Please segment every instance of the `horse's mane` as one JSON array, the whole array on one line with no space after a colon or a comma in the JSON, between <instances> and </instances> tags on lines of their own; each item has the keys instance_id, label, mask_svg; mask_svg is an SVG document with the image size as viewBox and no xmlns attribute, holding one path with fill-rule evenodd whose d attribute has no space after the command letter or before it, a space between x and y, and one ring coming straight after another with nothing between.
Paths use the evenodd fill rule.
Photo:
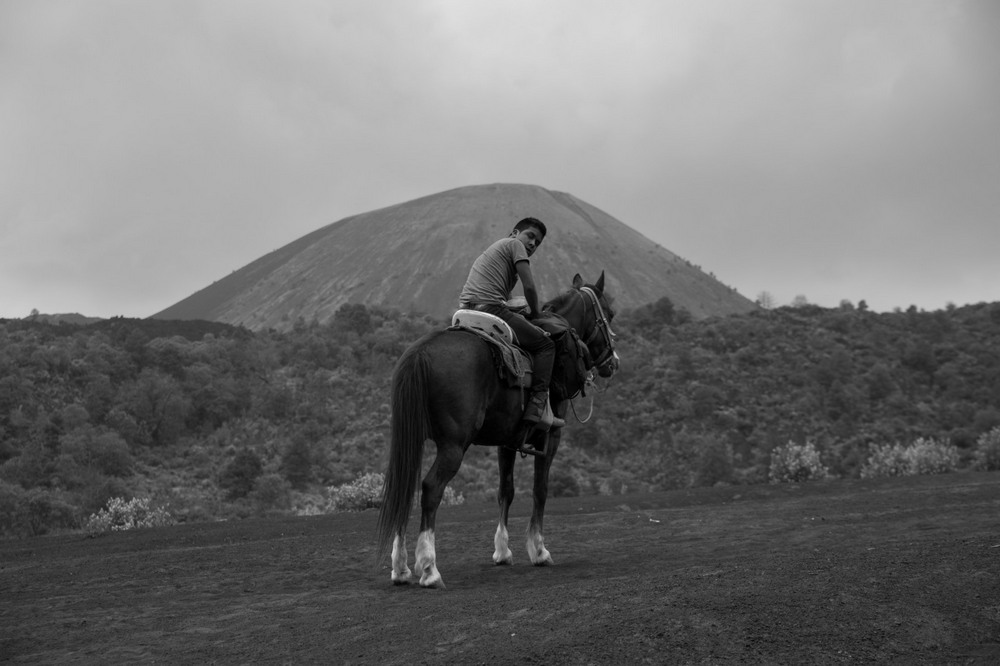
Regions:
<instances>
[{"instance_id":1,"label":"horse's mane","mask_svg":"<svg viewBox=\"0 0 1000 666\"><path fill-rule=\"evenodd\" d=\"M572 297L580 291L574 288L566 291L545 303L541 307L542 311L552 310L556 310L563 307L569 299L574 298ZM597 289L595 285L587 284L582 286L588 287L593 290L599 297L603 297L610 308L614 300L608 295Z\"/></svg>"},{"instance_id":2,"label":"horse's mane","mask_svg":"<svg viewBox=\"0 0 1000 666\"><path fill-rule=\"evenodd\" d=\"M544 311L558 309L565 305L568 300L573 297L575 290L571 289L559 295L543 304L541 309Z\"/></svg>"}]
</instances>

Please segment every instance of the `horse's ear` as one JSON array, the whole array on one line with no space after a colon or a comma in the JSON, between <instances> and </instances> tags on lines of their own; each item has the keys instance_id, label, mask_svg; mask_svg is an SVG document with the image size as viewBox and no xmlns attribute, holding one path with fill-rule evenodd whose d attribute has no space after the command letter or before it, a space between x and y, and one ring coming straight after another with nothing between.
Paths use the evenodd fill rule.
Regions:
<instances>
[{"instance_id":1,"label":"horse's ear","mask_svg":"<svg viewBox=\"0 0 1000 666\"><path fill-rule=\"evenodd\" d=\"M582 278L578 272L573 278L572 285L576 290L582 287L584 283Z\"/></svg>"},{"instance_id":2,"label":"horse's ear","mask_svg":"<svg viewBox=\"0 0 1000 666\"><path fill-rule=\"evenodd\" d=\"M596 289L603 293L604 288L605 275L603 269L599 278L595 284Z\"/></svg>"}]
</instances>

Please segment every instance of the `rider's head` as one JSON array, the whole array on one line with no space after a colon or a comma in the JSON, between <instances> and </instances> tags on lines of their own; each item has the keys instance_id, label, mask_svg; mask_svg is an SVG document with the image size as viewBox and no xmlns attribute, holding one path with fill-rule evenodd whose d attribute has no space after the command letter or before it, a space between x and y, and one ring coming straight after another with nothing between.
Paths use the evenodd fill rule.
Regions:
<instances>
[{"instance_id":1,"label":"rider's head","mask_svg":"<svg viewBox=\"0 0 1000 666\"><path fill-rule=\"evenodd\" d=\"M517 222L513 229L512 234L513 235L528 228L533 227L537 229L543 239L546 235L547 231L545 224L536 218L532 217L526 217Z\"/></svg>"}]
</instances>

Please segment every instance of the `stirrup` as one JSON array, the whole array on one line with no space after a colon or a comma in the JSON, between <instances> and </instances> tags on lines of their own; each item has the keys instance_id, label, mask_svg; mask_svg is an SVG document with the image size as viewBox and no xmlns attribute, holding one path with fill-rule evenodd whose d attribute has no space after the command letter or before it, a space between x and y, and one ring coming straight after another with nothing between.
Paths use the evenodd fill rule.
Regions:
<instances>
[{"instance_id":1,"label":"stirrup","mask_svg":"<svg viewBox=\"0 0 1000 666\"><path fill-rule=\"evenodd\" d=\"M549 435L549 431L541 431L542 435L542 448L540 450L528 442L529 436L537 430L532 426L525 428L525 433L523 438L515 450L520 453L523 458L529 455L545 457L548 449Z\"/></svg>"}]
</instances>

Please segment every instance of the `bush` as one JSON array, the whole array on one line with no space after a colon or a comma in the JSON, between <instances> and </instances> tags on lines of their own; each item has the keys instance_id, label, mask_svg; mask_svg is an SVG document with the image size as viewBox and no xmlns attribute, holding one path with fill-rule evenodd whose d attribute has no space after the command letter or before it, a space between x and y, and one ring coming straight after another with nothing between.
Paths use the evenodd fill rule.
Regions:
<instances>
[{"instance_id":1,"label":"bush","mask_svg":"<svg viewBox=\"0 0 1000 666\"><path fill-rule=\"evenodd\" d=\"M5 461L0 467L0 480L21 486L23 488L30 488L45 483L48 479L48 470L51 465L51 458L49 453L40 441L32 441L18 454Z\"/></svg>"},{"instance_id":2,"label":"bush","mask_svg":"<svg viewBox=\"0 0 1000 666\"><path fill-rule=\"evenodd\" d=\"M329 499L327 506L327 512L347 511L361 511L381 506L384 483L384 475L380 473L366 473L358 476L353 482L328 489ZM451 506L464 504L466 498L460 493L456 493L450 486L445 488L442 500L442 505Z\"/></svg>"},{"instance_id":3,"label":"bush","mask_svg":"<svg viewBox=\"0 0 1000 666\"><path fill-rule=\"evenodd\" d=\"M868 459L863 466L860 472L861 478L872 478L909 475L909 464L906 453L906 448L899 443L892 445L873 445Z\"/></svg>"},{"instance_id":4,"label":"bush","mask_svg":"<svg viewBox=\"0 0 1000 666\"><path fill-rule=\"evenodd\" d=\"M447 486L443 494L442 503L443 506L455 506L465 504L465 496L461 493L456 493L451 486Z\"/></svg>"},{"instance_id":5,"label":"bush","mask_svg":"<svg viewBox=\"0 0 1000 666\"><path fill-rule=\"evenodd\" d=\"M577 497L582 493L578 479L571 473L563 469L552 468L550 472L549 481L549 491L552 497ZM450 490L450 485L446 490Z\"/></svg>"},{"instance_id":6,"label":"bush","mask_svg":"<svg viewBox=\"0 0 1000 666\"><path fill-rule=\"evenodd\" d=\"M0 480L0 536L36 536L48 533L51 529L72 529L78 526L78 511L55 493L38 488L27 490Z\"/></svg>"},{"instance_id":7,"label":"bush","mask_svg":"<svg viewBox=\"0 0 1000 666\"><path fill-rule=\"evenodd\" d=\"M938 441L934 439L926 439L920 438L910 448L912 474L923 475L947 473L957 471L959 464L959 454L957 448L946 441Z\"/></svg>"},{"instance_id":8,"label":"bush","mask_svg":"<svg viewBox=\"0 0 1000 666\"><path fill-rule=\"evenodd\" d=\"M60 449L62 453L69 455L78 466L95 470L107 476L122 477L130 475L133 463L128 444L117 433L90 426L84 426L60 437Z\"/></svg>"},{"instance_id":9,"label":"bush","mask_svg":"<svg viewBox=\"0 0 1000 666\"><path fill-rule=\"evenodd\" d=\"M291 510L294 515L301 516L310 516L321 515L326 512L327 500L321 495L313 493L308 493L293 491L291 493Z\"/></svg>"},{"instance_id":10,"label":"bush","mask_svg":"<svg viewBox=\"0 0 1000 666\"><path fill-rule=\"evenodd\" d=\"M734 479L734 468L731 447L717 442L708 445L701 453L695 471L694 486L714 486L718 484L731 484Z\"/></svg>"},{"instance_id":11,"label":"bush","mask_svg":"<svg viewBox=\"0 0 1000 666\"><path fill-rule=\"evenodd\" d=\"M980 436L977 440L975 451L975 468L984 471L989 471L1000 470L1000 426L998 426Z\"/></svg>"},{"instance_id":12,"label":"bush","mask_svg":"<svg viewBox=\"0 0 1000 666\"><path fill-rule=\"evenodd\" d=\"M284 478L278 474L265 474L256 480L253 490L248 494L248 498L255 506L258 512L264 514L272 510L282 511L290 509L292 505L291 500L291 484Z\"/></svg>"},{"instance_id":13,"label":"bush","mask_svg":"<svg viewBox=\"0 0 1000 666\"><path fill-rule=\"evenodd\" d=\"M959 456L957 448L949 443L929 438L920 438L908 447L900 444L886 445L873 445L868 459L862 468L860 474L862 478L872 478L926 474L935 474L953 472L958 468Z\"/></svg>"},{"instance_id":14,"label":"bush","mask_svg":"<svg viewBox=\"0 0 1000 666\"><path fill-rule=\"evenodd\" d=\"M86 522L85 529L88 535L92 537L109 532L161 526L173 524L173 519L167 511L161 508L150 509L150 502L148 498L137 498L127 501L121 498L112 498L104 509L90 516Z\"/></svg>"},{"instance_id":15,"label":"bush","mask_svg":"<svg viewBox=\"0 0 1000 666\"><path fill-rule=\"evenodd\" d=\"M253 451L249 449L244 449L239 451L222 472L219 477L218 484L222 489L227 491L227 498L231 500L246 497L253 489L257 479L263 472L263 463L260 457Z\"/></svg>"},{"instance_id":16,"label":"bush","mask_svg":"<svg viewBox=\"0 0 1000 666\"><path fill-rule=\"evenodd\" d=\"M0 479L0 536L10 536L19 535L25 532L22 511L22 506L24 499L25 491L20 487Z\"/></svg>"},{"instance_id":17,"label":"bush","mask_svg":"<svg viewBox=\"0 0 1000 666\"><path fill-rule=\"evenodd\" d=\"M287 479L296 490L304 490L311 478L313 462L313 454L306 440L299 438L292 441L282 455L281 468Z\"/></svg>"},{"instance_id":18,"label":"bush","mask_svg":"<svg viewBox=\"0 0 1000 666\"><path fill-rule=\"evenodd\" d=\"M327 510L332 512L341 511L359 511L380 507L384 483L384 476L379 473L368 473L360 475L352 482L328 489L329 495Z\"/></svg>"},{"instance_id":19,"label":"bush","mask_svg":"<svg viewBox=\"0 0 1000 666\"><path fill-rule=\"evenodd\" d=\"M52 529L76 528L78 524L78 515L75 509L57 495L47 490L37 489L25 490L15 485L0 480L0 536L36 536L45 534Z\"/></svg>"},{"instance_id":20,"label":"bush","mask_svg":"<svg viewBox=\"0 0 1000 666\"><path fill-rule=\"evenodd\" d=\"M786 445L777 447L772 451L769 469L769 480L771 484L794 482L801 482L826 479L830 477L829 470L822 463L819 452L811 441L801 445L790 442Z\"/></svg>"},{"instance_id":21,"label":"bush","mask_svg":"<svg viewBox=\"0 0 1000 666\"><path fill-rule=\"evenodd\" d=\"M127 499L131 499L134 495L128 485L120 479L112 477L102 479L98 477L94 479L93 483L84 488L79 494L79 506L85 516L94 513L106 506L111 499L117 497Z\"/></svg>"}]
</instances>

